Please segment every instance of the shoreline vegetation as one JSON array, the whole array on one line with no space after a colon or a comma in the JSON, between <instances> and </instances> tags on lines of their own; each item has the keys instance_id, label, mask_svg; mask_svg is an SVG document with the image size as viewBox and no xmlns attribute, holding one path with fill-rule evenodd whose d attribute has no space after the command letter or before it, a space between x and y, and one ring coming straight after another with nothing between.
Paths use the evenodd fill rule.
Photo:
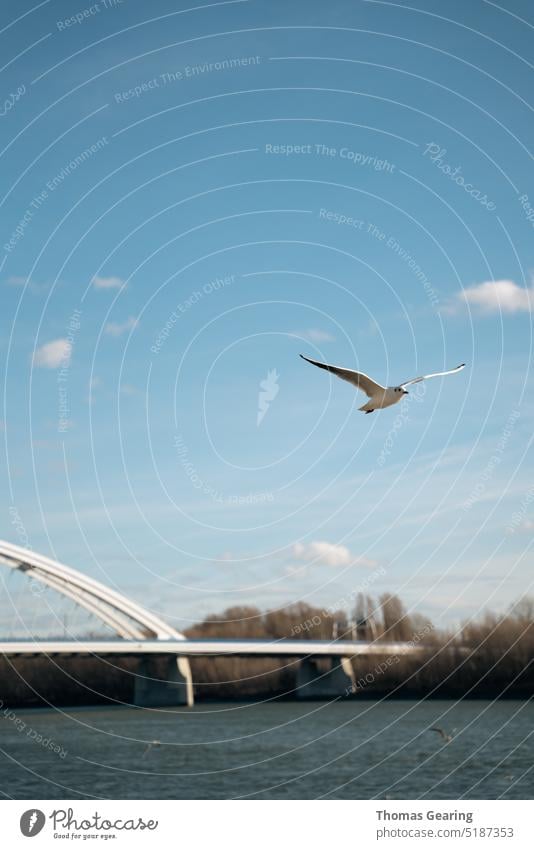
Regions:
<instances>
[{"instance_id":1,"label":"shoreline vegetation","mask_svg":"<svg viewBox=\"0 0 534 849\"><path fill-rule=\"evenodd\" d=\"M504 614L484 613L453 631L438 627L417 613L408 615L399 597L386 593L377 600L361 593L357 597L352 619L344 611L316 608L301 602L279 610L263 612L252 606L231 607L221 614L210 616L185 631L188 638L340 640L369 640L381 642L409 642L422 648L417 655L403 656L357 657L352 661L357 690L347 698L368 699L396 698L485 699L505 698L528 699L534 695L534 598L522 598ZM141 659L129 657L97 658L91 657L49 658L36 656L32 658L0 658L0 703L5 707L18 707L131 703L135 677ZM298 658L195 657L190 659L195 691L195 702L294 699ZM154 677L164 677L164 659L154 658ZM318 669L327 662L319 659Z\"/></svg>"}]
</instances>

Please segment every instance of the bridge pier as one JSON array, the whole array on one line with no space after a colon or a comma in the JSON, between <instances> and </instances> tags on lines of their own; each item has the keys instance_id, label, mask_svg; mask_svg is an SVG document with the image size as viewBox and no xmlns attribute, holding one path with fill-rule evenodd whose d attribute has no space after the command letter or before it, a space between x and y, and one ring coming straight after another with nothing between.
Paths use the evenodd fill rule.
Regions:
<instances>
[{"instance_id":1,"label":"bridge pier","mask_svg":"<svg viewBox=\"0 0 534 849\"><path fill-rule=\"evenodd\" d=\"M300 663L297 669L296 698L300 700L313 699L326 699L349 695L354 692L355 684L355 678L350 657L331 657L326 660L328 667L326 671L320 669L321 661L305 657Z\"/></svg>"},{"instance_id":2,"label":"bridge pier","mask_svg":"<svg viewBox=\"0 0 534 849\"><path fill-rule=\"evenodd\" d=\"M174 656L166 656L159 658L144 655L141 660L135 679L134 695L133 704L140 707L160 707L184 705L192 706L194 702L192 679L189 661L186 657ZM163 677L160 677L162 664L164 669Z\"/></svg>"}]
</instances>

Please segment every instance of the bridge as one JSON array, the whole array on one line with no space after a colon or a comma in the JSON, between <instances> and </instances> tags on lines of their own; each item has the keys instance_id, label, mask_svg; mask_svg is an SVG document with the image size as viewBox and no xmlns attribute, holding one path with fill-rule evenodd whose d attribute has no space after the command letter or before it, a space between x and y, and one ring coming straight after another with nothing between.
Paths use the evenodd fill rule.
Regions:
<instances>
[{"instance_id":1,"label":"bridge","mask_svg":"<svg viewBox=\"0 0 534 849\"><path fill-rule=\"evenodd\" d=\"M191 706L194 701L193 684L189 658L196 656L239 656L290 657L298 659L296 694L298 698L333 698L350 693L354 689L355 679L351 659L358 656L395 656L413 654L424 647L404 642L392 642L335 640L331 641L283 639L277 640L189 639L148 610L114 590L76 570L41 555L8 542L0 541L0 563L62 594L90 612L117 634L116 639L46 640L15 640L0 642L0 655L8 657L44 655L49 656L141 656L141 665L135 679L133 704L142 707L186 704ZM163 680L151 676L151 659L166 657L166 672ZM325 671L320 671L316 661L327 657L330 667Z\"/></svg>"}]
</instances>

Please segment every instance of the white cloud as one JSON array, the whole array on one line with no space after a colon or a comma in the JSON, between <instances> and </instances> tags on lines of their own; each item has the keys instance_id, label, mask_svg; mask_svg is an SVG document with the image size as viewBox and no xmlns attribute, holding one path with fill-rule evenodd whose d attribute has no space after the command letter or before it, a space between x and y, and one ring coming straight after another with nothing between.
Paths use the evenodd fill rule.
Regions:
<instances>
[{"instance_id":1,"label":"white cloud","mask_svg":"<svg viewBox=\"0 0 534 849\"><path fill-rule=\"evenodd\" d=\"M296 560L313 561L327 566L362 565L375 565L373 561L367 559L355 557L346 546L322 541L317 541L306 544L298 543L293 546L292 553Z\"/></svg>"},{"instance_id":2,"label":"white cloud","mask_svg":"<svg viewBox=\"0 0 534 849\"><path fill-rule=\"evenodd\" d=\"M495 281L488 281L469 287L457 295L457 299L473 305L488 313L495 312L513 313L522 312L530 312L534 304L534 289L521 286L510 280L497 280Z\"/></svg>"},{"instance_id":3,"label":"white cloud","mask_svg":"<svg viewBox=\"0 0 534 849\"><path fill-rule=\"evenodd\" d=\"M118 277L114 276L106 277L95 276L92 281L95 288L100 289L120 289L126 285L122 279Z\"/></svg>"},{"instance_id":4,"label":"white cloud","mask_svg":"<svg viewBox=\"0 0 534 849\"><path fill-rule=\"evenodd\" d=\"M316 343L335 341L335 337L323 330L315 328L307 328L309 329L294 332L295 335L302 339Z\"/></svg>"},{"instance_id":5,"label":"white cloud","mask_svg":"<svg viewBox=\"0 0 534 849\"><path fill-rule=\"evenodd\" d=\"M120 393L125 396L131 396L138 395L139 391L136 387L131 384L127 383L123 383L120 387Z\"/></svg>"},{"instance_id":6,"label":"white cloud","mask_svg":"<svg viewBox=\"0 0 534 849\"><path fill-rule=\"evenodd\" d=\"M534 521L530 519L525 519L518 525L517 530L522 533L530 533L534 531Z\"/></svg>"},{"instance_id":7,"label":"white cloud","mask_svg":"<svg viewBox=\"0 0 534 849\"><path fill-rule=\"evenodd\" d=\"M301 579L307 576L308 570L308 565L297 566L290 564L285 567L285 574L290 578Z\"/></svg>"},{"instance_id":8,"label":"white cloud","mask_svg":"<svg viewBox=\"0 0 534 849\"><path fill-rule=\"evenodd\" d=\"M131 316L125 321L121 323L111 322L107 323L104 329L105 333L114 337L118 337L137 326L138 320Z\"/></svg>"},{"instance_id":9,"label":"white cloud","mask_svg":"<svg viewBox=\"0 0 534 849\"><path fill-rule=\"evenodd\" d=\"M35 351L33 358L33 365L37 367L54 368L65 367L69 365L72 349L71 343L66 338L60 338L44 344Z\"/></svg>"},{"instance_id":10,"label":"white cloud","mask_svg":"<svg viewBox=\"0 0 534 849\"><path fill-rule=\"evenodd\" d=\"M27 291L38 294L47 288L47 285L42 283L38 283L26 276L14 275L10 276L4 281L6 286L17 288L25 288Z\"/></svg>"}]
</instances>

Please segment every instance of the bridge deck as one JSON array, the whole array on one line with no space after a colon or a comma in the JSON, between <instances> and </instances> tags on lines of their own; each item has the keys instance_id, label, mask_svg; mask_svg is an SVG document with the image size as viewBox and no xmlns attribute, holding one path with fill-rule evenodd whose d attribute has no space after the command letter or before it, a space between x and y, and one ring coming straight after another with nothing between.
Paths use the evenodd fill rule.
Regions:
<instances>
[{"instance_id":1,"label":"bridge deck","mask_svg":"<svg viewBox=\"0 0 534 849\"><path fill-rule=\"evenodd\" d=\"M408 655L422 650L424 646L403 642L327 641L286 639L277 641L261 640L141 640L110 639L112 640L46 640L42 641L24 640L0 642L0 654L9 656L42 654L49 655L99 655L115 654L124 655L147 654L173 654L183 656L268 656L272 657L283 656L306 657L328 656L347 657L359 655Z\"/></svg>"}]
</instances>

